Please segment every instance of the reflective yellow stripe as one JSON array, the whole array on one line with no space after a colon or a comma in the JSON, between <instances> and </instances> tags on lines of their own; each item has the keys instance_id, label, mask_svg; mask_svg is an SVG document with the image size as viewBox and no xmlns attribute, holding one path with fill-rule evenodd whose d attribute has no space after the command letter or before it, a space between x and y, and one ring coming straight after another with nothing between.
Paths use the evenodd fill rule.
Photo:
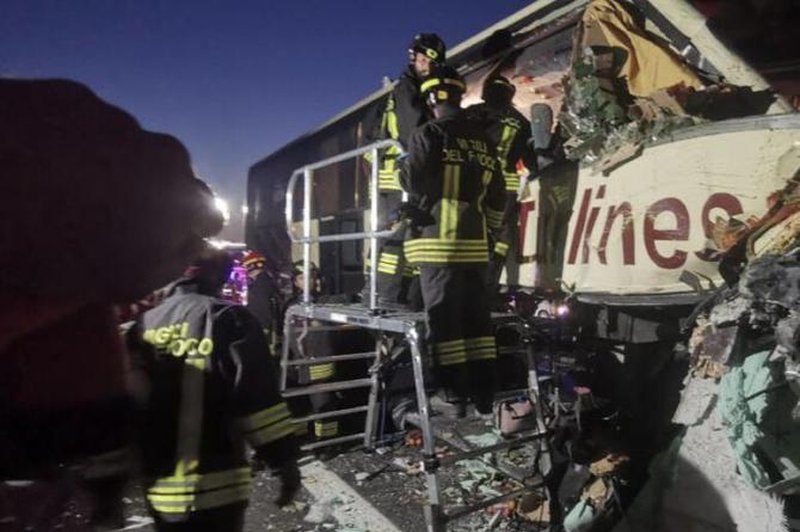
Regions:
<instances>
[{"instance_id":1,"label":"reflective yellow stripe","mask_svg":"<svg viewBox=\"0 0 800 532\"><path fill-rule=\"evenodd\" d=\"M379 259L378 271L385 274L392 275L397 274L398 266L400 259L399 255L386 252L382 252Z\"/></svg>"},{"instance_id":2,"label":"reflective yellow stripe","mask_svg":"<svg viewBox=\"0 0 800 532\"><path fill-rule=\"evenodd\" d=\"M504 172L505 189L509 192L516 192L519 188L521 180L519 174L510 172Z\"/></svg>"},{"instance_id":3,"label":"reflective yellow stripe","mask_svg":"<svg viewBox=\"0 0 800 532\"><path fill-rule=\"evenodd\" d=\"M254 414L237 420L237 425L244 433L244 435L250 445L255 447L275 441L293 432L294 430L290 417L290 413L285 402L281 402Z\"/></svg>"},{"instance_id":4,"label":"reflective yellow stripe","mask_svg":"<svg viewBox=\"0 0 800 532\"><path fill-rule=\"evenodd\" d=\"M507 125L505 125L502 132L500 142L497 147L497 152L502 165L501 168L505 167L508 154L510 150L511 143L517 130Z\"/></svg>"},{"instance_id":5,"label":"reflective yellow stripe","mask_svg":"<svg viewBox=\"0 0 800 532\"><path fill-rule=\"evenodd\" d=\"M464 342L466 353L466 358L469 360L484 360L496 358L496 339L492 336L486 336L484 337L468 338L464 340Z\"/></svg>"},{"instance_id":6,"label":"reflective yellow stripe","mask_svg":"<svg viewBox=\"0 0 800 532\"><path fill-rule=\"evenodd\" d=\"M147 491L147 498L156 511L163 513L183 513L221 506L249 498L251 489L251 471L249 467L202 474L178 475L159 479Z\"/></svg>"},{"instance_id":7,"label":"reflective yellow stripe","mask_svg":"<svg viewBox=\"0 0 800 532\"><path fill-rule=\"evenodd\" d=\"M248 501L251 491L251 486L249 485L234 486L211 491L194 494L176 495L162 495L148 494L148 500L156 511L166 514L178 514L209 509L228 505L240 501Z\"/></svg>"},{"instance_id":8,"label":"reflective yellow stripe","mask_svg":"<svg viewBox=\"0 0 800 532\"><path fill-rule=\"evenodd\" d=\"M391 96L387 102L387 107L385 113L386 124L386 129L391 139L399 139L399 130L397 116L395 109L396 107L396 103L393 96Z\"/></svg>"},{"instance_id":9,"label":"reflective yellow stripe","mask_svg":"<svg viewBox=\"0 0 800 532\"><path fill-rule=\"evenodd\" d=\"M458 80L450 78L435 78L426 81L420 85L420 92L424 92L432 88L441 84L451 85L459 88L463 91L466 91L466 85L462 82Z\"/></svg>"},{"instance_id":10,"label":"reflective yellow stripe","mask_svg":"<svg viewBox=\"0 0 800 532\"><path fill-rule=\"evenodd\" d=\"M431 263L439 264L458 263L485 263L489 261L488 252L478 254L469 255L450 252L435 252L425 253L421 252L408 255L409 261L416 264Z\"/></svg>"},{"instance_id":11,"label":"reflective yellow stripe","mask_svg":"<svg viewBox=\"0 0 800 532\"><path fill-rule=\"evenodd\" d=\"M489 346L494 347L496 344L496 339L492 336L486 336L480 337L467 338L463 340L465 346L469 348L476 347Z\"/></svg>"},{"instance_id":12,"label":"reflective yellow stripe","mask_svg":"<svg viewBox=\"0 0 800 532\"><path fill-rule=\"evenodd\" d=\"M434 238L419 238L404 242L404 248L407 252L409 250L430 249L434 248L439 249L453 250L457 249L462 250L485 250L487 245L486 240L474 240L460 239L453 241L445 241Z\"/></svg>"},{"instance_id":13,"label":"reflective yellow stripe","mask_svg":"<svg viewBox=\"0 0 800 532\"><path fill-rule=\"evenodd\" d=\"M258 429L266 425L275 423L290 415L288 407L284 401L277 404L237 420L237 424L241 430L246 431Z\"/></svg>"},{"instance_id":14,"label":"reflective yellow stripe","mask_svg":"<svg viewBox=\"0 0 800 532\"><path fill-rule=\"evenodd\" d=\"M441 263L458 263L487 262L489 257L486 240L455 240L445 241L434 238L420 238L404 242L405 255L408 261L415 264L424 262Z\"/></svg>"},{"instance_id":15,"label":"reflective yellow stripe","mask_svg":"<svg viewBox=\"0 0 800 532\"><path fill-rule=\"evenodd\" d=\"M331 378L334 374L334 367L333 363L325 363L323 364L313 365L309 367L310 380L314 381L319 380Z\"/></svg>"},{"instance_id":16,"label":"reflective yellow stripe","mask_svg":"<svg viewBox=\"0 0 800 532\"><path fill-rule=\"evenodd\" d=\"M444 166L442 196L440 210L440 238L443 240L456 240L457 232L460 180L460 166L449 164Z\"/></svg>"},{"instance_id":17,"label":"reflective yellow stripe","mask_svg":"<svg viewBox=\"0 0 800 532\"><path fill-rule=\"evenodd\" d=\"M416 264L431 263L483 263L488 262L489 258L487 252L471 255L448 252L437 252L423 253L419 253L409 254L408 260Z\"/></svg>"},{"instance_id":18,"label":"reflective yellow stripe","mask_svg":"<svg viewBox=\"0 0 800 532\"><path fill-rule=\"evenodd\" d=\"M339 429L339 425L338 421L314 421L314 428L315 436L319 438L325 438L332 437L338 435Z\"/></svg>"},{"instance_id":19,"label":"reflective yellow stripe","mask_svg":"<svg viewBox=\"0 0 800 532\"><path fill-rule=\"evenodd\" d=\"M496 229L502 226L503 219L504 213L501 211L495 210L487 206L485 210L486 221L490 228Z\"/></svg>"},{"instance_id":20,"label":"reflective yellow stripe","mask_svg":"<svg viewBox=\"0 0 800 532\"><path fill-rule=\"evenodd\" d=\"M507 243L499 241L495 243L494 249L494 253L501 256L506 256L508 251L510 247Z\"/></svg>"},{"instance_id":21,"label":"reflective yellow stripe","mask_svg":"<svg viewBox=\"0 0 800 532\"><path fill-rule=\"evenodd\" d=\"M152 487L148 488L148 493L159 494L183 494L195 492L211 490L226 486L250 482L251 478L251 469L247 467L235 469L201 474L193 474L182 476L163 477L156 480Z\"/></svg>"},{"instance_id":22,"label":"reflective yellow stripe","mask_svg":"<svg viewBox=\"0 0 800 532\"><path fill-rule=\"evenodd\" d=\"M256 447L268 444L295 433L295 428L289 417L279 422L256 431L246 434L246 437L251 446Z\"/></svg>"}]
</instances>

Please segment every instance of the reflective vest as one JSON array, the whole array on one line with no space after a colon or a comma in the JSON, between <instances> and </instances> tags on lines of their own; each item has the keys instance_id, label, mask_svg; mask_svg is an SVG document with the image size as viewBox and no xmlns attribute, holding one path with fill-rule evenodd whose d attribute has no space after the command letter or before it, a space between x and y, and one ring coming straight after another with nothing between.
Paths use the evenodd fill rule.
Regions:
<instances>
[{"instance_id":1,"label":"reflective vest","mask_svg":"<svg viewBox=\"0 0 800 532\"><path fill-rule=\"evenodd\" d=\"M415 236L405 242L404 250L409 262L419 265L434 265L488 263L487 229L498 229L502 223L505 202L504 185L495 148L480 130L460 112L435 120L416 129L409 140L408 156L401 173L402 185L419 200L420 208L432 216L427 225L417 228Z\"/></svg>"},{"instance_id":2,"label":"reflective vest","mask_svg":"<svg viewBox=\"0 0 800 532\"><path fill-rule=\"evenodd\" d=\"M288 407L280 398L275 367L260 325L243 307L196 293L192 284L180 287L160 305L144 314L131 333L138 344L134 349L135 366L147 376L152 391L147 405L142 448L148 502L166 520L181 521L193 512L248 501L251 487L251 471L245 457L245 441L270 462L294 455L296 448Z\"/></svg>"}]
</instances>

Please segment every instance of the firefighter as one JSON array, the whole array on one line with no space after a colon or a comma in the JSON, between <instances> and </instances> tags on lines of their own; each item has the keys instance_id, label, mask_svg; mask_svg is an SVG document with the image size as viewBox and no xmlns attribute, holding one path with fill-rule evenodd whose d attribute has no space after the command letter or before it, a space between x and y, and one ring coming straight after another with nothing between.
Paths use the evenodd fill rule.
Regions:
<instances>
[{"instance_id":1,"label":"firefighter","mask_svg":"<svg viewBox=\"0 0 800 532\"><path fill-rule=\"evenodd\" d=\"M416 129L409 138L408 153L400 173L403 186L410 193L413 206L411 211L412 237L405 242L405 253L411 263L419 266L422 295L427 318L429 348L433 352L442 384L460 398L471 398L480 414L490 413L493 396L496 350L490 317L488 295L484 287L489 253L486 227L497 230L502 221L504 203L503 182L494 146L480 129L468 120L460 105L466 87L464 81L455 69L446 66L434 69L421 85L421 89L435 116L434 120Z\"/></svg>"},{"instance_id":2,"label":"firefighter","mask_svg":"<svg viewBox=\"0 0 800 532\"><path fill-rule=\"evenodd\" d=\"M496 294L503 267L507 267L507 284L512 285L518 282L517 256L518 256L518 199L521 188L521 174L534 173L536 168L536 160L532 143L530 121L512 105L516 88L506 77L495 75L487 78L483 86L482 97L483 103L473 105L466 110L469 119L476 122L496 148L504 178L506 197L502 228L492 246L487 280L491 294ZM521 165L525 169L521 172L517 170Z\"/></svg>"},{"instance_id":3,"label":"firefighter","mask_svg":"<svg viewBox=\"0 0 800 532\"><path fill-rule=\"evenodd\" d=\"M446 54L445 44L437 34L423 33L415 36L409 47L409 64L400 76L386 103L381 119L378 139L397 139L402 146L406 147L409 136L414 129L432 119L431 111L425 104L420 91L420 81L430 73L431 67L444 62ZM396 234L380 242L378 254L378 273L376 282L380 306L389 308L409 304L409 291L415 272L405 259L402 248L405 230L399 226ZM382 155L379 170L379 222L381 229L386 229L392 214L402 202L402 188L400 184L397 162L399 151L390 147Z\"/></svg>"},{"instance_id":4,"label":"firefighter","mask_svg":"<svg viewBox=\"0 0 800 532\"><path fill-rule=\"evenodd\" d=\"M281 305L280 290L275 280L267 268L266 257L255 251L248 251L242 258L242 266L246 269L248 282L247 307L260 323L268 340L271 352L275 352L279 335L281 330Z\"/></svg>"},{"instance_id":5,"label":"firefighter","mask_svg":"<svg viewBox=\"0 0 800 532\"><path fill-rule=\"evenodd\" d=\"M134 367L149 389L144 408L142 434L142 460L147 502L155 520L157 530L204 531L241 531L249 495L252 473L245 456L245 441L251 445L257 456L281 477L281 494L276 502L280 505L290 502L301 483L296 461L298 450L288 407L279 396L276 370L260 325L244 307L216 298L228 275L231 261L226 253L219 251L206 253L171 289L168 296L158 307L143 313L128 335L135 362Z\"/></svg>"},{"instance_id":6,"label":"firefighter","mask_svg":"<svg viewBox=\"0 0 800 532\"><path fill-rule=\"evenodd\" d=\"M292 359L306 359L329 356L336 353L334 332L327 330L301 330L299 336L288 339ZM331 362L324 362L307 366L299 366L292 380L302 386L323 384L337 379L337 365ZM304 411L308 409L315 414L339 409L340 398L337 392L319 392L308 396L309 405L297 404ZM324 440L340 436L340 422L335 418L313 420L307 430L314 440ZM290 304L302 301L305 272L302 260L293 263L293 284L294 296ZM310 269L310 296L312 302L320 302L322 288L318 268L311 262ZM321 322L309 321L309 327L320 326Z\"/></svg>"}]
</instances>

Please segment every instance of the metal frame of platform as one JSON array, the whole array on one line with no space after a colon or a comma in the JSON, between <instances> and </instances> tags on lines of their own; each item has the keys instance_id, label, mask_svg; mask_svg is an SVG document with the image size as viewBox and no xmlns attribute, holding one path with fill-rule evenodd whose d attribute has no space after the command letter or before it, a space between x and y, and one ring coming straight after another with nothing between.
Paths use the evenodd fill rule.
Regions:
<instances>
[{"instance_id":1,"label":"metal frame of platform","mask_svg":"<svg viewBox=\"0 0 800 532\"><path fill-rule=\"evenodd\" d=\"M429 399L426 392L424 369L426 358L426 322L424 313L413 313L378 309L376 286L378 239L392 235L394 231L380 231L377 224L379 151L393 146L402 153L403 147L395 140L384 140L296 169L289 179L286 194L286 224L291 242L302 245L304 271L310 271L311 244L360 240L368 240L370 244L369 288L367 305L334 305L313 303L310 294L310 275L304 276L302 302L287 309L284 326L284 339L281 360L281 391L284 397L291 397L370 386L364 433L325 440L304 447L309 450L323 446L363 439L364 448L371 449L375 446L381 370L390 359L378 340L368 378L316 384L292 389L287 388L288 367L308 365L372 357L371 353L350 353L290 361L290 341L297 320L307 330L330 325L314 325L319 322L358 327L375 331L402 335L410 347L418 409L417 422L423 434L422 466L426 479L428 502L424 509L428 532L443 532L448 522L520 494L513 492L472 505L456 508L447 513L442 503L438 474L439 468L456 461L509 448L522 442L521 437L483 449L463 449L461 455L441 461L437 458ZM313 172L320 168L362 156L371 153L370 198L370 228L369 232L311 236L311 196ZM527 441L538 440L541 452L549 463L546 426L539 396L539 381L532 349L529 343L526 349L528 368L528 393L534 404L537 424L534 434L528 435ZM294 233L294 192L301 176L303 181L302 237ZM305 422L365 411L360 407L310 415L296 421ZM514 315L501 315L493 318L513 323ZM518 322L523 329L528 325Z\"/></svg>"},{"instance_id":2,"label":"metal frame of platform","mask_svg":"<svg viewBox=\"0 0 800 532\"><path fill-rule=\"evenodd\" d=\"M442 500L438 472L440 468L451 465L458 461L503 450L525 443L538 442L543 460L542 470L549 470L549 450L546 437L548 433L539 396L539 383L532 347L524 345L528 367L528 393L534 401L537 425L534 431L485 448L459 448L459 454L442 459L436 457L436 436L431 419L431 410L425 382L426 349L424 339L426 330L424 313L412 313L392 311L377 312L359 305L312 305L298 304L288 308L285 325L285 338L291 335L296 321L313 321L355 326L374 331L403 335L411 351L418 413L413 422L422 432L423 440L421 465L425 475L428 501L424 510L428 532L444 532L447 523L494 504L501 502L542 485L542 474L533 484L527 483L517 490L470 505L455 507L446 510ZM370 391L367 407L358 407L308 416L297 421L301 422L365 411L367 415L364 432L311 444L308 449L362 439L365 449L372 450L376 443L381 366L387 361L381 350L376 347L375 360L371 368L369 379L333 382L307 386L300 391L286 389L286 376L288 367L301 364L289 360L288 342L283 342L281 390L286 397L369 385ZM344 354L309 359L311 364L352 359L353 354ZM494 315L495 321L503 321L503 316ZM506 324L512 321L514 317L507 317ZM519 322L519 326L524 328L526 324Z\"/></svg>"}]
</instances>

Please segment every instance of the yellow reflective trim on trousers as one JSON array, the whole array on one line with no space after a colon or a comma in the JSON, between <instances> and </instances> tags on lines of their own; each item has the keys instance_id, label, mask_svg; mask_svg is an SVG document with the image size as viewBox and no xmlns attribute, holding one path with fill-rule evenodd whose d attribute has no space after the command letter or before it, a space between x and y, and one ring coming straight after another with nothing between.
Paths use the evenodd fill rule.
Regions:
<instances>
[{"instance_id":1,"label":"yellow reflective trim on trousers","mask_svg":"<svg viewBox=\"0 0 800 532\"><path fill-rule=\"evenodd\" d=\"M261 430L247 434L246 437L251 446L255 447L267 444L287 436L294 434L295 430L294 425L288 417L287 419Z\"/></svg>"},{"instance_id":2,"label":"yellow reflective trim on trousers","mask_svg":"<svg viewBox=\"0 0 800 532\"><path fill-rule=\"evenodd\" d=\"M487 241L484 239L459 239L454 241L450 241L433 238L419 238L417 239L409 240L404 243L404 250L427 249L433 248L451 250L482 250L487 248Z\"/></svg>"},{"instance_id":3,"label":"yellow reflective trim on trousers","mask_svg":"<svg viewBox=\"0 0 800 532\"><path fill-rule=\"evenodd\" d=\"M480 337L467 338L463 340L464 344L468 347L485 346L490 346L494 347L496 345L496 341L494 336L486 336Z\"/></svg>"},{"instance_id":4,"label":"yellow reflective trim on trousers","mask_svg":"<svg viewBox=\"0 0 800 532\"><path fill-rule=\"evenodd\" d=\"M409 261L418 264L456 264L460 263L467 264L480 264L487 263L489 259L487 252L482 255L478 256L441 255L424 255L422 254L413 256L409 255Z\"/></svg>"},{"instance_id":5,"label":"yellow reflective trim on trousers","mask_svg":"<svg viewBox=\"0 0 800 532\"><path fill-rule=\"evenodd\" d=\"M496 242L494 248L494 253L501 256L506 256L510 247L509 244L502 242Z\"/></svg>"},{"instance_id":6,"label":"yellow reflective trim on trousers","mask_svg":"<svg viewBox=\"0 0 800 532\"><path fill-rule=\"evenodd\" d=\"M338 421L314 421L314 432L316 437L330 437L338 435L339 429L339 425Z\"/></svg>"},{"instance_id":7,"label":"yellow reflective trim on trousers","mask_svg":"<svg viewBox=\"0 0 800 532\"><path fill-rule=\"evenodd\" d=\"M290 415L288 407L284 401L247 416L238 419L236 423L241 429L246 431L260 428L266 425L274 423Z\"/></svg>"},{"instance_id":8,"label":"yellow reflective trim on trousers","mask_svg":"<svg viewBox=\"0 0 800 532\"><path fill-rule=\"evenodd\" d=\"M472 351L466 352L466 358L469 360L487 360L496 359L496 348L483 348L479 350Z\"/></svg>"},{"instance_id":9,"label":"yellow reflective trim on trousers","mask_svg":"<svg viewBox=\"0 0 800 532\"><path fill-rule=\"evenodd\" d=\"M323 364L313 365L309 367L310 380L314 381L326 379L331 378L334 374L334 363L325 363Z\"/></svg>"},{"instance_id":10,"label":"yellow reflective trim on trousers","mask_svg":"<svg viewBox=\"0 0 800 532\"><path fill-rule=\"evenodd\" d=\"M409 261L413 263L420 258L425 257L435 259L445 259L449 258L458 259L471 259L478 260L484 258L488 259L488 252L486 251L465 252L449 251L426 251L421 251L409 252L408 257Z\"/></svg>"},{"instance_id":11,"label":"yellow reflective trim on trousers","mask_svg":"<svg viewBox=\"0 0 800 532\"><path fill-rule=\"evenodd\" d=\"M165 494L187 493L212 490L222 487L251 481L251 467L244 467L235 469L199 474L193 474L182 476L163 477L156 480L154 484L148 489L148 493Z\"/></svg>"},{"instance_id":12,"label":"yellow reflective trim on trousers","mask_svg":"<svg viewBox=\"0 0 800 532\"><path fill-rule=\"evenodd\" d=\"M164 514L179 514L210 509L228 505L236 502L249 500L252 486L248 485L234 486L217 490L188 495L158 495L148 494L148 500L156 512Z\"/></svg>"},{"instance_id":13,"label":"yellow reflective trim on trousers","mask_svg":"<svg viewBox=\"0 0 800 532\"><path fill-rule=\"evenodd\" d=\"M296 436L301 437L308 435L309 431L309 427L307 422L303 423L295 424L295 428L294 433Z\"/></svg>"},{"instance_id":14,"label":"yellow reflective trim on trousers","mask_svg":"<svg viewBox=\"0 0 800 532\"><path fill-rule=\"evenodd\" d=\"M438 359L438 363L443 366L453 365L465 363L467 361L466 354L462 352L457 353L449 354L441 354L437 355Z\"/></svg>"}]
</instances>

